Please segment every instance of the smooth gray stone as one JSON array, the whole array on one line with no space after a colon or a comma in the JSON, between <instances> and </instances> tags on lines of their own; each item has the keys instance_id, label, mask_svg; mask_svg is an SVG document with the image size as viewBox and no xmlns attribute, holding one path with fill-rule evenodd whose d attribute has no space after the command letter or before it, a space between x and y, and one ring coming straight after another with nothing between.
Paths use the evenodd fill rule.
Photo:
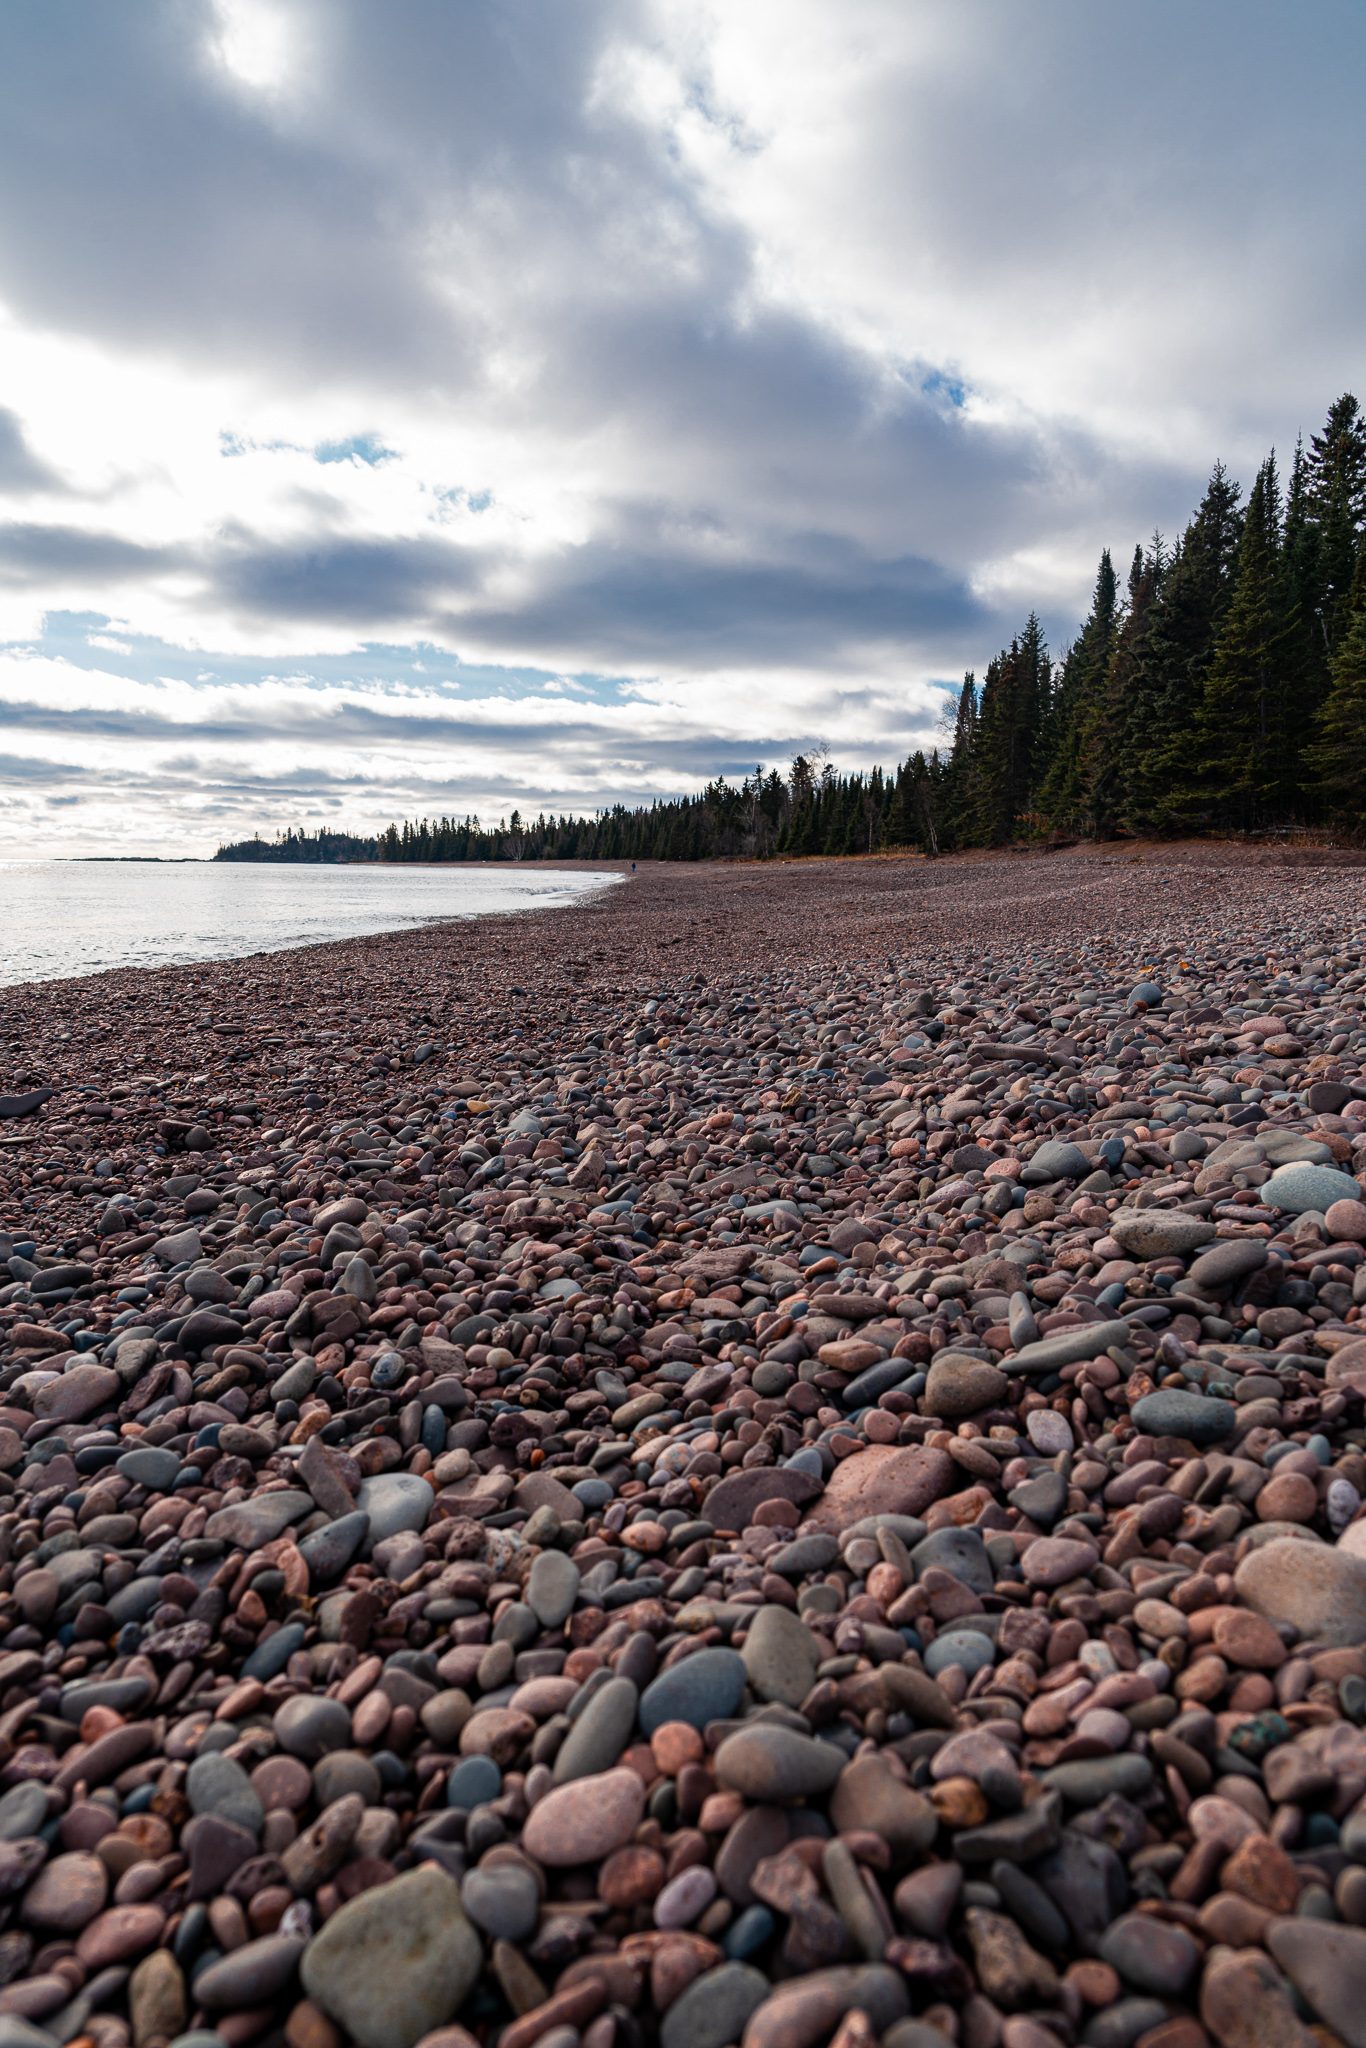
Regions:
<instances>
[{"instance_id":1,"label":"smooth gray stone","mask_svg":"<svg viewBox=\"0 0 1366 2048\"><path fill-rule=\"evenodd\" d=\"M1124 1344L1131 1334L1128 1322L1116 1319L1069 1330L1046 1336L1001 1360L1002 1367L1009 1375L1049 1373L1067 1364L1100 1357L1110 1346Z\"/></svg>"},{"instance_id":2,"label":"smooth gray stone","mask_svg":"<svg viewBox=\"0 0 1366 2048\"><path fill-rule=\"evenodd\" d=\"M206 1535L249 1550L254 1550L275 1539L294 1523L314 1511L315 1504L310 1494L298 1489L282 1489L259 1495L221 1509L210 1516L205 1526Z\"/></svg>"},{"instance_id":3,"label":"smooth gray stone","mask_svg":"<svg viewBox=\"0 0 1366 2048\"><path fill-rule=\"evenodd\" d=\"M274 1934L251 1941L223 1956L196 1975L192 1985L194 2000L207 2011L239 2011L261 2006L279 1997L292 1981L306 1945L305 1937Z\"/></svg>"},{"instance_id":4,"label":"smooth gray stone","mask_svg":"<svg viewBox=\"0 0 1366 2048\"><path fill-rule=\"evenodd\" d=\"M1108 1756L1058 1764L1043 1772L1041 1781L1045 1786L1057 1788L1073 1805L1094 1806L1116 1793L1127 1798L1138 1798L1151 1787L1153 1773L1149 1758L1126 1752Z\"/></svg>"},{"instance_id":5,"label":"smooth gray stone","mask_svg":"<svg viewBox=\"0 0 1366 2048\"><path fill-rule=\"evenodd\" d=\"M1338 1200L1362 1200L1361 1184L1349 1174L1307 1161L1298 1161L1278 1167L1258 1191L1258 1202L1283 1213L1300 1214L1310 1211L1324 1212Z\"/></svg>"},{"instance_id":6,"label":"smooth gray stone","mask_svg":"<svg viewBox=\"0 0 1366 2048\"><path fill-rule=\"evenodd\" d=\"M1267 1262L1267 1249L1265 1239L1250 1238L1218 1240L1192 1262L1186 1278L1191 1285L1203 1290L1214 1291L1231 1286L1249 1273L1260 1270Z\"/></svg>"},{"instance_id":7,"label":"smooth gray stone","mask_svg":"<svg viewBox=\"0 0 1366 2048\"><path fill-rule=\"evenodd\" d=\"M719 1783L759 1803L783 1803L820 1796L830 1791L849 1759L838 1747L774 1722L755 1722L727 1737L716 1752L715 1769Z\"/></svg>"},{"instance_id":8,"label":"smooth gray stone","mask_svg":"<svg viewBox=\"0 0 1366 2048\"><path fill-rule=\"evenodd\" d=\"M14 1842L37 1836L46 1820L51 1802L44 1786L36 1781L20 1781L0 1796L0 1841Z\"/></svg>"},{"instance_id":9,"label":"smooth gray stone","mask_svg":"<svg viewBox=\"0 0 1366 2048\"><path fill-rule=\"evenodd\" d=\"M477 1868L467 1873L461 1883L461 1897L466 1914L473 1923L492 1938L516 1943L525 1940L534 1932L540 1918L540 1893L536 1877L529 1867L508 1864L487 1869Z\"/></svg>"},{"instance_id":10,"label":"smooth gray stone","mask_svg":"<svg viewBox=\"0 0 1366 2048\"><path fill-rule=\"evenodd\" d=\"M757 1699L799 1707L815 1683L817 1669L827 1651L794 1612L779 1605L766 1605L755 1610L741 1652L749 1684Z\"/></svg>"},{"instance_id":11,"label":"smooth gray stone","mask_svg":"<svg viewBox=\"0 0 1366 2048\"><path fill-rule=\"evenodd\" d=\"M1037 1148L1022 1170L1021 1177L1026 1184L1036 1185L1059 1179L1077 1180L1086 1177L1092 1170L1092 1163L1076 1145L1064 1140L1047 1140Z\"/></svg>"},{"instance_id":12,"label":"smooth gray stone","mask_svg":"<svg viewBox=\"0 0 1366 2048\"><path fill-rule=\"evenodd\" d=\"M527 1582L525 1597L543 1628L554 1630L562 1626L572 1611L581 1579L580 1568L567 1556L559 1550L543 1550L534 1560Z\"/></svg>"},{"instance_id":13,"label":"smooth gray stone","mask_svg":"<svg viewBox=\"0 0 1366 2048\"><path fill-rule=\"evenodd\" d=\"M301 1539L298 1547L313 1579L324 1584L339 1577L360 1552L370 1532L370 1516L360 1510L353 1510Z\"/></svg>"},{"instance_id":14,"label":"smooth gray stone","mask_svg":"<svg viewBox=\"0 0 1366 2048\"><path fill-rule=\"evenodd\" d=\"M60 1705L62 1719L78 1724L86 1711L93 1706L106 1706L125 1716L146 1705L155 1690L152 1680L139 1675L120 1679L94 1680L75 1682L63 1689Z\"/></svg>"},{"instance_id":15,"label":"smooth gray stone","mask_svg":"<svg viewBox=\"0 0 1366 2048\"><path fill-rule=\"evenodd\" d=\"M264 1821L264 1808L243 1767L231 1758L213 1752L196 1757L189 1767L186 1780L186 1794L194 1814L214 1814L258 1836Z\"/></svg>"},{"instance_id":16,"label":"smooth gray stone","mask_svg":"<svg viewBox=\"0 0 1366 2048\"><path fill-rule=\"evenodd\" d=\"M56 2036L17 2014L0 2014L0 2048L58 2048L58 2040ZM4 1098L0 1098L0 1114L17 1113L3 1109ZM216 2048L223 2048L219 2041Z\"/></svg>"},{"instance_id":17,"label":"smooth gray stone","mask_svg":"<svg viewBox=\"0 0 1366 2048\"><path fill-rule=\"evenodd\" d=\"M370 1538L372 1546L388 1537L407 1530L423 1530L435 1505L435 1493L422 1475L404 1472L386 1472L364 1480L357 1496L357 1507L371 1518Z\"/></svg>"},{"instance_id":18,"label":"smooth gray stone","mask_svg":"<svg viewBox=\"0 0 1366 2048\"><path fill-rule=\"evenodd\" d=\"M304 1646L307 1628L300 1621L284 1625L260 1643L244 1661L241 1670L241 1677L267 1682L283 1671L292 1655Z\"/></svg>"},{"instance_id":19,"label":"smooth gray stone","mask_svg":"<svg viewBox=\"0 0 1366 2048\"><path fill-rule=\"evenodd\" d=\"M144 1446L127 1451L115 1461L115 1471L151 1492L168 1492L173 1488L183 1466L181 1456L167 1449L155 1446Z\"/></svg>"},{"instance_id":20,"label":"smooth gray stone","mask_svg":"<svg viewBox=\"0 0 1366 2048\"><path fill-rule=\"evenodd\" d=\"M1232 1402L1175 1388L1159 1388L1141 1398L1130 1411L1137 1428L1155 1436L1181 1438L1200 1447L1216 1443L1232 1434L1237 1418L1237 1409Z\"/></svg>"},{"instance_id":21,"label":"smooth gray stone","mask_svg":"<svg viewBox=\"0 0 1366 2048\"><path fill-rule=\"evenodd\" d=\"M612 1768L628 1745L635 1727L639 1700L637 1686L627 1678L615 1675L597 1689L572 1725L554 1760L553 1776L557 1785L597 1774Z\"/></svg>"},{"instance_id":22,"label":"smooth gray stone","mask_svg":"<svg viewBox=\"0 0 1366 2048\"><path fill-rule=\"evenodd\" d=\"M980 1595L991 1594L996 1578L981 1534L973 1528L945 1527L926 1536L910 1553L918 1576L931 1568L943 1569L962 1584Z\"/></svg>"},{"instance_id":23,"label":"smooth gray stone","mask_svg":"<svg viewBox=\"0 0 1366 2048\"><path fill-rule=\"evenodd\" d=\"M420 2038L453 2018L478 1978L483 1962L482 1943L463 1910L458 1883L431 1862L360 1894L336 1911L305 1951L301 1971L305 1991L364 2048L412 2048Z\"/></svg>"},{"instance_id":24,"label":"smooth gray stone","mask_svg":"<svg viewBox=\"0 0 1366 2048\"><path fill-rule=\"evenodd\" d=\"M1366 2048L1366 1930L1354 1925L1340 1925L1305 1917L1287 1917L1272 1921L1266 1940L1273 1956L1318 2018L1350 2048Z\"/></svg>"},{"instance_id":25,"label":"smooth gray stone","mask_svg":"<svg viewBox=\"0 0 1366 2048\"><path fill-rule=\"evenodd\" d=\"M761 1971L743 1962L728 1962L706 1972L694 1980L666 2011L660 2027L661 2048L724 2048L742 2038L746 2022L771 1991L769 1980Z\"/></svg>"},{"instance_id":26,"label":"smooth gray stone","mask_svg":"<svg viewBox=\"0 0 1366 2048\"><path fill-rule=\"evenodd\" d=\"M693 1653L663 1672L646 1689L640 1703L640 1727L647 1738L668 1721L684 1721L700 1732L711 1721L729 1718L739 1705L745 1687L745 1666L738 1652L720 1647L712 1647Z\"/></svg>"}]
</instances>

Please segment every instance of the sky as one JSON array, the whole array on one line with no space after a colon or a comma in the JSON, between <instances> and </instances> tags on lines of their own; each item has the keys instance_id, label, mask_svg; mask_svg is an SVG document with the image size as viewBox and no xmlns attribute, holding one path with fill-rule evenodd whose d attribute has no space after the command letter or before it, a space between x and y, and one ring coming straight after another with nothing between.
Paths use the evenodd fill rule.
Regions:
<instances>
[{"instance_id":1,"label":"sky","mask_svg":"<svg viewBox=\"0 0 1366 2048\"><path fill-rule=\"evenodd\" d=\"M1181 528L1217 455L1246 484L1267 448L1313 432L1340 390L1366 395L1365 126L1360 119L1366 13L1359 0L1151 0L580 0L7 0L0 12L0 856L210 853L219 841L292 824L373 830L403 815L592 810L684 791L823 744L839 767L891 763L935 741L949 694L1037 609L1057 650L1084 616L1099 551Z\"/></svg>"}]
</instances>

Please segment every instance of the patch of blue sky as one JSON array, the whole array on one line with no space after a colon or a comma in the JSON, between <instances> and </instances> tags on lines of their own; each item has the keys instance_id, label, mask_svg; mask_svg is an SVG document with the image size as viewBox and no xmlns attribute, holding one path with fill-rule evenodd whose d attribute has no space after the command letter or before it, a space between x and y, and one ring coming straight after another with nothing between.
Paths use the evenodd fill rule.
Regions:
<instances>
[{"instance_id":1,"label":"patch of blue sky","mask_svg":"<svg viewBox=\"0 0 1366 2048\"><path fill-rule=\"evenodd\" d=\"M372 431L317 444L312 451L316 461L322 464L332 464L355 460L372 467L397 459L398 451L387 445Z\"/></svg>"},{"instance_id":2,"label":"patch of blue sky","mask_svg":"<svg viewBox=\"0 0 1366 2048\"><path fill-rule=\"evenodd\" d=\"M922 375L920 381L920 387L927 397L946 402L952 409L961 410L966 404L969 388L964 381L948 371L936 368Z\"/></svg>"},{"instance_id":3,"label":"patch of blue sky","mask_svg":"<svg viewBox=\"0 0 1366 2048\"><path fill-rule=\"evenodd\" d=\"M440 503L460 510L478 514L487 511L494 503L494 493L487 488L471 491L461 486L438 487L433 494Z\"/></svg>"},{"instance_id":4,"label":"patch of blue sky","mask_svg":"<svg viewBox=\"0 0 1366 2048\"><path fill-rule=\"evenodd\" d=\"M218 436L220 454L226 458L235 458L258 452L299 452L297 444L283 440L262 441L224 428Z\"/></svg>"},{"instance_id":5,"label":"patch of blue sky","mask_svg":"<svg viewBox=\"0 0 1366 2048\"><path fill-rule=\"evenodd\" d=\"M83 670L100 671L144 682L160 680L254 686L286 675L296 686L416 691L460 698L505 697L512 700L549 695L583 703L609 704L618 701L632 678L594 674L572 674L534 667L468 662L425 641L403 644L367 643L351 654L318 654L286 660L180 648L153 636L139 635L101 613L89 611L52 611L47 614L39 641L0 643L0 651L44 654Z\"/></svg>"}]
</instances>

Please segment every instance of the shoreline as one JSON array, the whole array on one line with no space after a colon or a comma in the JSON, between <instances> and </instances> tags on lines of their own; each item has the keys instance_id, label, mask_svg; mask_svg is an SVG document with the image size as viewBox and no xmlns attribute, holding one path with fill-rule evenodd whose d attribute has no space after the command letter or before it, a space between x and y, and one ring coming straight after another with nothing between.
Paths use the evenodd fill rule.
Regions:
<instances>
[{"instance_id":1,"label":"shoreline","mask_svg":"<svg viewBox=\"0 0 1366 2048\"><path fill-rule=\"evenodd\" d=\"M1121 868L1196 870L1231 880L1257 873L1329 874L1366 865L1366 849L1287 846L1192 839L1178 842L1082 842L1062 850L1021 846L999 851L971 849L930 859L920 854L888 849L873 855L786 856L767 860L731 859L702 862L639 862L634 874L629 862L559 860L510 863L338 863L329 865L427 872L602 872L639 885L657 877L668 894L668 877L676 878L679 898L704 885L702 877L721 877L713 894L722 897L735 877L754 887L764 878L791 877L796 891L805 877L815 893L842 905L866 893L877 902L880 917L895 917L887 897L911 889L908 910L917 910L916 885L924 883L929 904L938 890L960 882L970 892L982 870L999 868L1010 878L1044 873L1039 895L1047 903L1056 885L1062 895L1077 872L1099 878ZM561 905L433 918L428 924L395 926L384 931L195 961L104 968L95 973L0 984L0 1003L22 991L100 981L110 976L182 973L298 954L309 954L413 936L444 925L461 926L572 912L584 906L573 900ZM864 892L853 886L861 879L874 885Z\"/></svg>"},{"instance_id":2,"label":"shoreline","mask_svg":"<svg viewBox=\"0 0 1366 2048\"><path fill-rule=\"evenodd\" d=\"M1338 1941L1366 1936L1366 905L1345 866L1201 851L652 866L586 900L233 958L0 989L0 1093L57 1088L36 1116L0 1121L0 1871L11 1875L0 2004L58 2048L72 2010L94 2048L147 2048L210 2027L237 2045L605 2048L700 2047L971 2048L962 2003L1008 2048L1104 2040L1107 2015L1147 2000L1135 2040L1198 2046L1212 2011L1257 2011L1271 1955L1330 2031L1343 2031ZM1282 2048L1320 2039L1284 2004Z\"/></svg>"},{"instance_id":3,"label":"shoreline","mask_svg":"<svg viewBox=\"0 0 1366 2048\"><path fill-rule=\"evenodd\" d=\"M629 879L629 870L623 874L599 863L578 863L575 870L608 876L600 888L573 894L560 904L539 904L495 910L443 911L419 922L411 920L371 933L310 940L279 946L264 946L249 952L218 954L190 960L168 960L149 965L113 965L90 972L50 975L34 980L0 981L0 1006L7 991L93 981L112 974L156 974L181 969L271 958L294 952L308 952L362 942L366 938L398 937L444 925L464 925L495 917L517 918L568 909L608 892L616 880ZM569 872L569 864L546 863L540 871L549 873Z\"/></svg>"}]
</instances>

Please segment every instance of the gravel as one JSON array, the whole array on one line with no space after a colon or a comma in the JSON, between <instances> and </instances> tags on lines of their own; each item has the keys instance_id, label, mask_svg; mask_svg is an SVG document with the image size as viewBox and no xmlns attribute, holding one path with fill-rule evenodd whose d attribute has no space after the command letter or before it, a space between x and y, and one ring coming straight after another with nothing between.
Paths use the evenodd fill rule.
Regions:
<instances>
[{"instance_id":1,"label":"gravel","mask_svg":"<svg viewBox=\"0 0 1366 2048\"><path fill-rule=\"evenodd\" d=\"M580 907L247 960L6 991L0 1090L33 1106L0 1136L0 2044L113 2048L282 2039L289 2048L727 2048L1072 2048L1299 2048L1362 2037L1366 1894L1366 905L1352 866L1183 849L655 871Z\"/></svg>"}]
</instances>

